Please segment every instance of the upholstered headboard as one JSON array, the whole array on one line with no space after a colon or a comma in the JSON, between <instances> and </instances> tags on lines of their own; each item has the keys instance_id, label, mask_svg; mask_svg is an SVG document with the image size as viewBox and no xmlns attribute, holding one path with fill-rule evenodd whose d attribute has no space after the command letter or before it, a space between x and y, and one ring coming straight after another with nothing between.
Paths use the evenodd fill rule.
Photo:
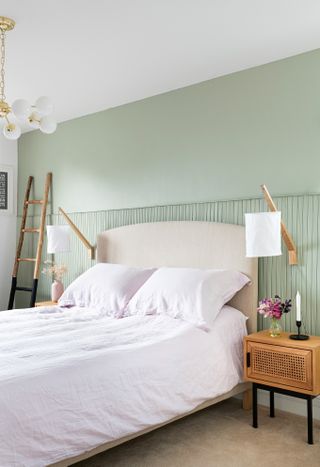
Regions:
<instances>
[{"instance_id":1,"label":"upholstered headboard","mask_svg":"<svg viewBox=\"0 0 320 467\"><path fill-rule=\"evenodd\" d=\"M98 235L97 244L97 253L98 261L123 264L140 267L158 267L162 266L228 269L238 270L249 276L252 282L250 286L247 286L234 297L230 304L240 310L249 317L248 328L250 332L256 331L257 315L256 309L257 303L257 286L258 282L257 265L257 259L245 258L245 230L243 226L220 223L189 221L177 221L175 222L159 222L130 225L105 231Z\"/></svg>"}]
</instances>

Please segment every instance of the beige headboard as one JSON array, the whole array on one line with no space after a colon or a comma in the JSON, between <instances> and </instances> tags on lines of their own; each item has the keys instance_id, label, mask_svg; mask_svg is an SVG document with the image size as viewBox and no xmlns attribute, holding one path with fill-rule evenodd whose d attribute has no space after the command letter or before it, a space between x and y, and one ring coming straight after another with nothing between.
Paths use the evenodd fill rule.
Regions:
<instances>
[{"instance_id":1,"label":"beige headboard","mask_svg":"<svg viewBox=\"0 0 320 467\"><path fill-rule=\"evenodd\" d=\"M258 281L257 268L257 259L245 258L245 230L243 226L220 223L189 221L179 221L175 222L159 222L130 225L105 231L98 235L97 244L97 253L98 261L130 265L140 267L158 267L162 266L228 269L238 270L246 274L251 278L252 284L246 287L236 295L230 303L249 317L248 328L250 332L256 331L257 315L256 309L257 303L257 285Z\"/></svg>"}]
</instances>

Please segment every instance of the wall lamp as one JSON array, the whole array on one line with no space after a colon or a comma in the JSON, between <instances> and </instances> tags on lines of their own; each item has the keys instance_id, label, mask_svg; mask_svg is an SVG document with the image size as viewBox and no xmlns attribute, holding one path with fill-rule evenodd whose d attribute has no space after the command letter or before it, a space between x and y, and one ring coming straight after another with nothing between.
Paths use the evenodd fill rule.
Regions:
<instances>
[{"instance_id":1,"label":"wall lamp","mask_svg":"<svg viewBox=\"0 0 320 467\"><path fill-rule=\"evenodd\" d=\"M60 206L59 208L59 213L61 213L64 218L69 225L70 227L80 240L85 246L88 250L89 256L91 260L95 260L95 246L91 245L90 243L77 227L66 213Z\"/></svg>"},{"instance_id":2,"label":"wall lamp","mask_svg":"<svg viewBox=\"0 0 320 467\"><path fill-rule=\"evenodd\" d=\"M261 257L281 255L281 235L288 250L289 258L289 265L297 265L297 250L292 238L281 218L281 212L279 212L266 186L261 184L261 188L266 202L271 212L259 213L251 213L245 214L246 228L246 257Z\"/></svg>"}]
</instances>

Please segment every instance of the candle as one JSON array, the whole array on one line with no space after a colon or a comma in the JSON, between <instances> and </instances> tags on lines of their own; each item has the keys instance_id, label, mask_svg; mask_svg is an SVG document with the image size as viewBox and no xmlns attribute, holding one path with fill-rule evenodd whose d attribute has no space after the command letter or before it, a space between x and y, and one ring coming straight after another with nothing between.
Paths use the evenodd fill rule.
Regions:
<instances>
[{"instance_id":1,"label":"candle","mask_svg":"<svg viewBox=\"0 0 320 467\"><path fill-rule=\"evenodd\" d=\"M297 291L296 298L296 321L302 322L301 321L301 296L299 292L300 291Z\"/></svg>"}]
</instances>

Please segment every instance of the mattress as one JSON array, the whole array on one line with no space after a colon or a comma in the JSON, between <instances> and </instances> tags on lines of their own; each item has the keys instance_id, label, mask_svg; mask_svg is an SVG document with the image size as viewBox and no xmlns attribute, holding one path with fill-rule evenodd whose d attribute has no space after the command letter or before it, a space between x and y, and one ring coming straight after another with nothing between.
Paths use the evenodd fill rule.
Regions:
<instances>
[{"instance_id":1,"label":"mattress","mask_svg":"<svg viewBox=\"0 0 320 467\"><path fill-rule=\"evenodd\" d=\"M96 310L83 308L66 309L57 307L44 307L36 309L14 310L0 313L0 467L41 467L82 453L103 444L163 422L189 411L205 401L229 391L242 380L242 341L246 331L245 316L231 307L224 307L208 332L183 321L163 315L139 317L135 316L119 319L108 318Z\"/></svg>"}]
</instances>

